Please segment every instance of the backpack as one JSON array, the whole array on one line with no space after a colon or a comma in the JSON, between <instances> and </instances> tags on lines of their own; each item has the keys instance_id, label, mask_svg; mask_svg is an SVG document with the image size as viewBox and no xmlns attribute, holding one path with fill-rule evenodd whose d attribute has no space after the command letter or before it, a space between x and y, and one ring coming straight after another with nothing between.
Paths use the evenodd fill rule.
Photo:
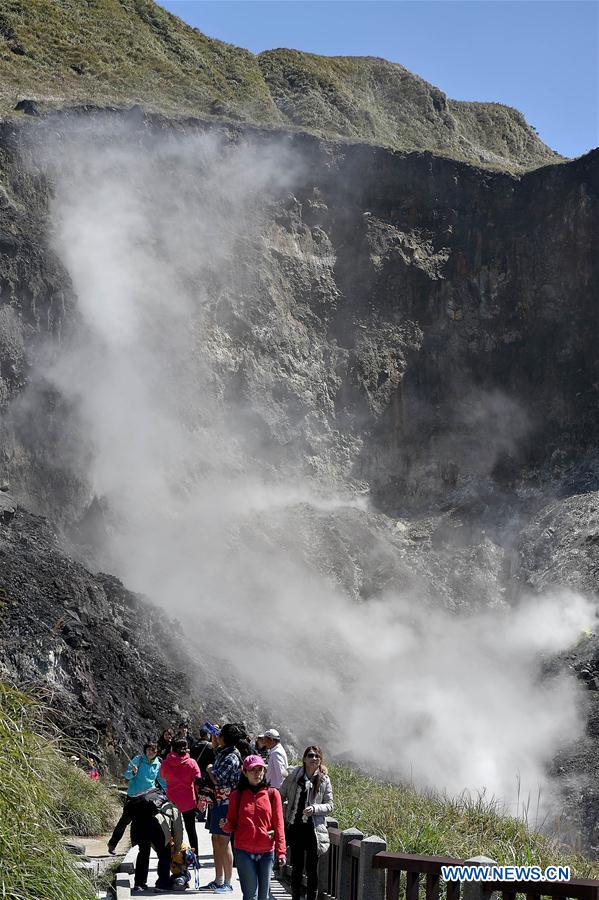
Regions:
<instances>
[{"instance_id":1,"label":"backpack","mask_svg":"<svg viewBox=\"0 0 599 900\"><path fill-rule=\"evenodd\" d=\"M149 801L155 805L157 811L160 811L164 805L168 802L165 792L161 787L155 787L145 793L145 799Z\"/></svg>"},{"instance_id":2,"label":"backpack","mask_svg":"<svg viewBox=\"0 0 599 900\"><path fill-rule=\"evenodd\" d=\"M135 818L140 815L146 816L154 816L158 814L163 806L168 802L165 793L160 788L153 788L141 794L128 798L127 804L132 817Z\"/></svg>"},{"instance_id":3,"label":"backpack","mask_svg":"<svg viewBox=\"0 0 599 900\"><path fill-rule=\"evenodd\" d=\"M216 802L222 802L229 798L231 791L235 789L230 787L221 787L213 784L214 800ZM226 756L235 755L239 762L239 774L241 771L241 763L242 759L241 754L237 747L229 747Z\"/></svg>"},{"instance_id":4,"label":"backpack","mask_svg":"<svg viewBox=\"0 0 599 900\"><path fill-rule=\"evenodd\" d=\"M172 853L170 870L173 877L172 885L174 890L185 890L188 886L191 879L191 868L194 872L195 889L198 890L200 886L200 877L199 873L200 867L199 861L193 850L183 844L180 850ZM176 882L179 882L179 886L176 886Z\"/></svg>"}]
</instances>

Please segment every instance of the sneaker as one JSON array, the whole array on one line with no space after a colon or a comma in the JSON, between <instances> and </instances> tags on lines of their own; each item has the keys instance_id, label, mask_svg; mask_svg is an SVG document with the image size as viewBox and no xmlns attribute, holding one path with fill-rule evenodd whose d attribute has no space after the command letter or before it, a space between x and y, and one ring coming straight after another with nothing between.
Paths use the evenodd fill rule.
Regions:
<instances>
[{"instance_id":1,"label":"sneaker","mask_svg":"<svg viewBox=\"0 0 599 900\"><path fill-rule=\"evenodd\" d=\"M215 880L213 880L202 888L200 889L205 890L213 890L217 887L219 886Z\"/></svg>"},{"instance_id":2,"label":"sneaker","mask_svg":"<svg viewBox=\"0 0 599 900\"><path fill-rule=\"evenodd\" d=\"M108 848L108 853L113 856L116 855L116 850L114 846L109 844L108 845L107 850Z\"/></svg>"},{"instance_id":3,"label":"sneaker","mask_svg":"<svg viewBox=\"0 0 599 900\"><path fill-rule=\"evenodd\" d=\"M220 885L216 885L213 889L213 892L221 894L223 894L229 891L230 890L232 890L232 886L225 883L224 883Z\"/></svg>"},{"instance_id":4,"label":"sneaker","mask_svg":"<svg viewBox=\"0 0 599 900\"><path fill-rule=\"evenodd\" d=\"M225 882L224 886L225 886L228 891L233 891L234 889L231 883Z\"/></svg>"},{"instance_id":5,"label":"sneaker","mask_svg":"<svg viewBox=\"0 0 599 900\"><path fill-rule=\"evenodd\" d=\"M147 889L147 885L133 885L135 886L131 889L131 893L141 893L146 891Z\"/></svg>"}]
</instances>

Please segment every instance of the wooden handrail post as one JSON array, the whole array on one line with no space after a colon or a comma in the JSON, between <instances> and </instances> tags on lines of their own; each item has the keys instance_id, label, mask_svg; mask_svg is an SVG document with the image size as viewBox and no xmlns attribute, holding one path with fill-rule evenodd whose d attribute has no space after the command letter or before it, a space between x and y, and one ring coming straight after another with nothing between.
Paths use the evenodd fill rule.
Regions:
<instances>
[{"instance_id":1,"label":"wooden handrail post","mask_svg":"<svg viewBox=\"0 0 599 900\"><path fill-rule=\"evenodd\" d=\"M320 856L318 860L318 897L321 898L324 893L327 893L329 882L329 868L331 864L332 856L330 848L328 852ZM327 828L338 828L338 820L327 816L326 821Z\"/></svg>"},{"instance_id":2,"label":"wooden handrail post","mask_svg":"<svg viewBox=\"0 0 599 900\"><path fill-rule=\"evenodd\" d=\"M352 828L341 831L341 837L339 851L338 867L337 886L337 900L350 900L351 876L351 858L347 850L347 845L353 840L361 840L363 837L363 833L357 829Z\"/></svg>"},{"instance_id":3,"label":"wooden handrail post","mask_svg":"<svg viewBox=\"0 0 599 900\"><path fill-rule=\"evenodd\" d=\"M370 836L362 839L360 849L358 883L358 893L357 900L383 900L385 893L385 874L383 870L373 868L372 861L373 857L379 852L386 850L386 841L377 836Z\"/></svg>"}]
</instances>

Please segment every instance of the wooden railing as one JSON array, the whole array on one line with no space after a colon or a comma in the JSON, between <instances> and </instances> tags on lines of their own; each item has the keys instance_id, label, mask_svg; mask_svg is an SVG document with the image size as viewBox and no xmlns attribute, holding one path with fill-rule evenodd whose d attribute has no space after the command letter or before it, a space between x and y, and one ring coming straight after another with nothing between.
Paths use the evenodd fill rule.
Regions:
<instances>
[{"instance_id":1,"label":"wooden railing","mask_svg":"<svg viewBox=\"0 0 599 900\"><path fill-rule=\"evenodd\" d=\"M319 900L399 900L400 896L408 900L470 900L490 900L493 894L501 893L503 900L516 900L516 894L525 895L526 900L540 900L541 896L575 900L599 900L599 881L575 879L565 882L538 881L496 882L443 882L442 867L468 864L493 865L493 861L480 858L473 860L461 860L445 857L412 855L388 852L384 840L375 836L365 837L356 829L339 830L337 821L328 820L331 845L328 853L319 859Z\"/></svg>"},{"instance_id":2,"label":"wooden railing","mask_svg":"<svg viewBox=\"0 0 599 900\"><path fill-rule=\"evenodd\" d=\"M329 834L331 842L325 865L325 869L326 875L323 883L322 875L319 871L319 887L324 897L336 898L338 894L337 889L337 881L339 868L340 846L340 841L341 831L335 827L329 827Z\"/></svg>"}]
</instances>

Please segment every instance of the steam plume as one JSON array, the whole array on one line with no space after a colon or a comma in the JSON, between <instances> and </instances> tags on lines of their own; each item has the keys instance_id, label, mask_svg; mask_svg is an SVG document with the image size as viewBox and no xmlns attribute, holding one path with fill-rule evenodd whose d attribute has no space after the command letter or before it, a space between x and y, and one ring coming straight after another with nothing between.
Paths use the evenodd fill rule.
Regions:
<instances>
[{"instance_id":1,"label":"steam plume","mask_svg":"<svg viewBox=\"0 0 599 900\"><path fill-rule=\"evenodd\" d=\"M269 445L248 401L225 387L261 353L279 367L277 329L289 339L288 358L300 365L311 349L299 319L283 330L290 309L276 273L291 265L301 266L308 290L321 279L333 280L334 255L326 242L277 224L276 210L307 172L284 144L229 144L207 136L131 137L117 125L105 124L104 130L76 131L39 155L54 186L52 213L54 246L72 279L79 319L72 335L55 350L43 373L69 404L78 439L70 447L93 495L105 502L111 527L101 552L104 565L181 619L190 648L206 647L238 672L247 693L272 709L275 722L294 731L300 743L317 737L330 753L344 753L359 762L454 791L485 788L510 801L514 796L517 775L530 792L545 782L545 767L564 737L575 739L582 729L574 683L562 677L539 678L541 657L567 648L596 613L588 599L565 593L455 616L423 602L416 581L407 591L387 591L366 604L355 604L338 580L295 549L289 533L320 504L332 511L352 504L356 518L369 515L361 502L339 498L339 484L326 495ZM234 311L265 291L266 302L240 319ZM265 391L295 374L275 370Z\"/></svg>"}]
</instances>

